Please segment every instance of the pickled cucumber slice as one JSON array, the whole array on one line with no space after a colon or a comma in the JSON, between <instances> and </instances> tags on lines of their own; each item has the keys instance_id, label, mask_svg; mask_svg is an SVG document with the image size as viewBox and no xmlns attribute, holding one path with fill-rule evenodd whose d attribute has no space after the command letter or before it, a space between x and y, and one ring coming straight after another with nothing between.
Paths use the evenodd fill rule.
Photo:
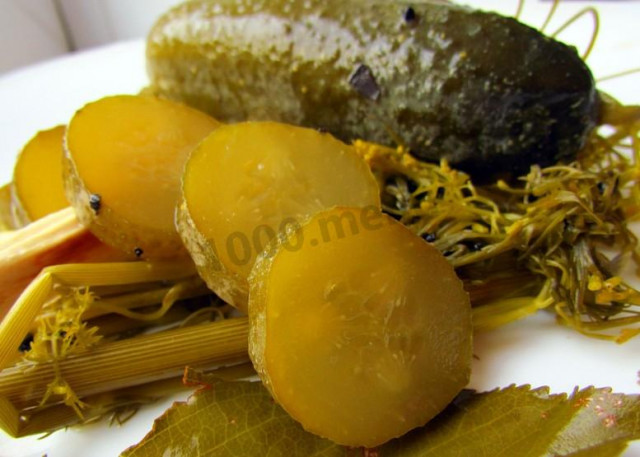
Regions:
<instances>
[{"instance_id":1,"label":"pickled cucumber slice","mask_svg":"<svg viewBox=\"0 0 640 457\"><path fill-rule=\"evenodd\" d=\"M220 127L204 140L192 154L186 166L183 181L183 198L178 213L179 231L202 276L210 288L228 302L246 312L248 286L247 279L256 257L279 232L295 227L310 214L338 205L380 208L379 191L370 169L351 147L326 134L314 130L270 122L248 122Z\"/></svg>"},{"instance_id":2,"label":"pickled cucumber slice","mask_svg":"<svg viewBox=\"0 0 640 457\"><path fill-rule=\"evenodd\" d=\"M18 227L14 219L13 209L14 203L11 194L10 184L6 184L0 187L0 232L16 229Z\"/></svg>"},{"instance_id":3,"label":"pickled cucumber slice","mask_svg":"<svg viewBox=\"0 0 640 457\"><path fill-rule=\"evenodd\" d=\"M374 447L425 423L444 408L469 381L471 354L471 316L469 299L450 264L437 250L390 217L363 209L337 208L314 215L298 232L286 237L273 255L259 257L250 279L250 356L261 378L279 404L308 430L343 445Z\"/></svg>"},{"instance_id":4,"label":"pickled cucumber slice","mask_svg":"<svg viewBox=\"0 0 640 457\"><path fill-rule=\"evenodd\" d=\"M63 180L62 161L64 136L66 127L62 125L38 133L25 145L18 158L15 166L11 188L13 203L14 219L22 226L70 205L65 195Z\"/></svg>"},{"instance_id":5,"label":"pickled cucumber slice","mask_svg":"<svg viewBox=\"0 0 640 457\"><path fill-rule=\"evenodd\" d=\"M103 242L137 256L152 259L187 255L175 228L174 215L180 192L180 182L186 157L198 143L219 125L216 120L183 104L148 96L121 95L105 98L87 105L75 114L68 127L64 167L66 192L80 219Z\"/></svg>"},{"instance_id":6,"label":"pickled cucumber slice","mask_svg":"<svg viewBox=\"0 0 640 457\"><path fill-rule=\"evenodd\" d=\"M422 160L437 161L442 158L479 181L526 174L532 164L547 166L562 160L573 160L598 119L599 100L591 73L574 48L567 46L513 19L444 1L364 0L311 0L227 1L193 0L177 6L158 19L147 40L147 59L152 91L202 109L222 121L271 120L324 128L346 142L356 138L394 146L398 138Z\"/></svg>"}]
</instances>

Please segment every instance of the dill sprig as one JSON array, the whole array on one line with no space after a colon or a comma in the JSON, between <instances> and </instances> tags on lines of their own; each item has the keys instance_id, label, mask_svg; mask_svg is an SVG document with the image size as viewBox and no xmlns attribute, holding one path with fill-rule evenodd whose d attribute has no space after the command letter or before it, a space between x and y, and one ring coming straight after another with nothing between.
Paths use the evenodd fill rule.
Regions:
<instances>
[{"instance_id":1,"label":"dill sprig","mask_svg":"<svg viewBox=\"0 0 640 457\"><path fill-rule=\"evenodd\" d=\"M82 316L89 308L94 300L93 294L86 288L72 288L62 293L57 295L45 305L36 320L37 329L34 333L30 346L25 352L20 367L26 371L40 364L50 364L55 374L54 379L49 382L39 406L48 403L51 398L61 397L64 404L72 408L81 419L83 417L82 410L86 405L80 400L71 387L65 380L60 370L59 362L80 351L87 350L99 343L101 336L97 334L98 328L89 325L82 321Z\"/></svg>"},{"instance_id":2,"label":"dill sprig","mask_svg":"<svg viewBox=\"0 0 640 457\"><path fill-rule=\"evenodd\" d=\"M353 144L370 165L380 184L384 211L393 216L437 248L447 256L465 282L472 299L476 329L492 328L544 308L554 309L560 322L590 336L622 342L640 333L640 329L632 325L640 323L640 292L621 277L626 260L633 260L638 266L637 239L627 224L640 213L640 150L638 109L632 110L606 98L603 123L608 123L595 131L575 162L544 168L535 166L515 183L500 181L490 185L475 186L468 175L450 168L446 162L431 164L416 160L402 147L395 149L360 141Z\"/></svg>"}]
</instances>

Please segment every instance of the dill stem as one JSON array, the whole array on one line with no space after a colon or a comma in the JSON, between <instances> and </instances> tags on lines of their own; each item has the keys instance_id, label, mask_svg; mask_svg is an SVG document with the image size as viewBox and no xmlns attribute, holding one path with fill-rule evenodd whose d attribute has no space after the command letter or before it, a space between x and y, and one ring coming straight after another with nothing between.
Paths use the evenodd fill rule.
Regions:
<instances>
[{"instance_id":1,"label":"dill stem","mask_svg":"<svg viewBox=\"0 0 640 457\"><path fill-rule=\"evenodd\" d=\"M195 275L195 269L191 263L169 262L155 264L147 262L119 262L117 263L78 264L67 264L48 267L43 269L38 275L24 290L0 324L0 368L4 368L15 358L18 347L56 285L62 285L72 287L89 287L94 286L117 285L184 279Z\"/></svg>"},{"instance_id":2,"label":"dill stem","mask_svg":"<svg viewBox=\"0 0 640 457\"><path fill-rule=\"evenodd\" d=\"M87 230L78 222L73 211L69 208L55 213L41 219L21 229L7 232L0 239L0 320L6 315L14 302L23 290L40 271L43 267L64 257L67 250L71 247L79 248L79 244L86 243Z\"/></svg>"},{"instance_id":3,"label":"dill stem","mask_svg":"<svg viewBox=\"0 0 640 457\"><path fill-rule=\"evenodd\" d=\"M18 365L10 367L0 372L0 397L5 397L18 409L37 405L46 395L49 383L55 379L56 365L62 378L70 385L76 395L81 398L91 395L178 376L183 372L185 365L201 370L221 365L234 364L248 360L248 318L242 317L223 321L176 329L105 344L73 355L54 363L41 363L31 366ZM53 396L57 401L61 398Z\"/></svg>"},{"instance_id":4,"label":"dill stem","mask_svg":"<svg viewBox=\"0 0 640 457\"><path fill-rule=\"evenodd\" d=\"M87 397L83 399L87 406L83 411L84 423L91 422L110 415L112 422L121 423L119 418L121 413L131 413L136 411L138 407L148 404L176 393L193 391L198 386L185 383L185 373L178 377L174 377L136 386ZM56 404L44 408L25 412L28 420L20 422L20 427L16 433L17 437L53 432L63 427L72 426L82 422L74 410L63 404ZM242 363L237 365L221 367L207 373L207 377L229 382L248 378L256 375L251 363Z\"/></svg>"},{"instance_id":5,"label":"dill stem","mask_svg":"<svg viewBox=\"0 0 640 457\"><path fill-rule=\"evenodd\" d=\"M117 314L109 314L92 319L86 322L91 327L97 327L97 335L108 338L113 337L117 337L122 340L121 335L126 335L130 332L135 333L150 328L160 326L179 326L177 324L188 318L193 313L184 307L176 306L167 311L162 317L153 322L130 319Z\"/></svg>"},{"instance_id":6,"label":"dill stem","mask_svg":"<svg viewBox=\"0 0 640 457\"><path fill-rule=\"evenodd\" d=\"M83 315L81 319L86 320L112 313L119 314L128 318L152 322L159 319L174 305L176 301L210 294L209 290L198 276L193 276L185 279L169 287L164 287L138 293L131 293L95 301ZM161 308L153 312L143 313L132 311L133 309L146 307L161 303Z\"/></svg>"},{"instance_id":7,"label":"dill stem","mask_svg":"<svg viewBox=\"0 0 640 457\"><path fill-rule=\"evenodd\" d=\"M3 260L3 266L9 261L17 262L33 256L57 244L84 232L86 232L86 228L80 224L71 208L67 208L30 224L21 229L10 232L1 239L0 246L0 256Z\"/></svg>"},{"instance_id":8,"label":"dill stem","mask_svg":"<svg viewBox=\"0 0 640 457\"><path fill-rule=\"evenodd\" d=\"M101 299L93 303L89 308L82 316L82 320L85 321L103 316L112 313L114 309L128 310L145 307L161 303L164 298L171 288L170 286L139 292L128 293L118 296Z\"/></svg>"}]
</instances>

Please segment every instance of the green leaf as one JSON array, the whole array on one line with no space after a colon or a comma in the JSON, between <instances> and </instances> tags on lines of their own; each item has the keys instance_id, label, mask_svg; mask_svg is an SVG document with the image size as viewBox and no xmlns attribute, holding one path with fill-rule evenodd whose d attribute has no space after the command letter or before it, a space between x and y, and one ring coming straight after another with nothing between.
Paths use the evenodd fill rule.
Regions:
<instances>
[{"instance_id":1,"label":"green leaf","mask_svg":"<svg viewBox=\"0 0 640 457\"><path fill-rule=\"evenodd\" d=\"M463 393L439 416L425 427L408 434L383 446L380 450L380 454L406 457L488 455L495 457L534 457L552 455L583 457L620 455L624 450L628 441L640 438L640 397L636 395L613 394L609 389L597 389L590 387L583 390L575 390L569 397L565 394L550 395L547 388L531 390L529 386L512 387L481 394Z\"/></svg>"},{"instance_id":2,"label":"green leaf","mask_svg":"<svg viewBox=\"0 0 640 457\"><path fill-rule=\"evenodd\" d=\"M577 457L621 456L628 441L640 438L640 396L634 395L612 394L609 389L586 388L567 394L550 395L547 388L531 390L529 386L514 387L478 394L466 390L440 415L426 426L388 443L374 452L341 447L307 432L276 405L260 383L234 382L216 382L209 388L198 391L185 403L176 403L164 415L157 419L153 429L142 442L122 453L126 457L177 456L226 456L249 455L272 456L350 456L375 455L379 457L406 457L487 455L498 457L532 457L558 455Z\"/></svg>"},{"instance_id":3,"label":"green leaf","mask_svg":"<svg viewBox=\"0 0 640 457\"><path fill-rule=\"evenodd\" d=\"M152 431L136 446L125 451L123 457L215 456L225 457L250 456L289 457L293 456L330 457L348 455L343 448L307 432L275 403L260 382L216 382L210 387L199 391L192 395L187 402L176 403L155 421Z\"/></svg>"}]
</instances>

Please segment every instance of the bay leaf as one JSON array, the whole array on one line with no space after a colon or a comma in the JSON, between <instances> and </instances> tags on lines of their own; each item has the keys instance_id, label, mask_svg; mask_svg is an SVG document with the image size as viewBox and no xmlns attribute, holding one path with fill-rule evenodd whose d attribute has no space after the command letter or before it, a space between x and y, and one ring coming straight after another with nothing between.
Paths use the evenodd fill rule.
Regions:
<instances>
[{"instance_id":1,"label":"bay leaf","mask_svg":"<svg viewBox=\"0 0 640 457\"><path fill-rule=\"evenodd\" d=\"M439 457L479 455L513 457L563 456L580 457L617 456L624 452L628 441L640 438L640 396L611 393L610 389L598 389L590 387L567 394L550 394L547 388L532 389L528 386L513 386L484 393L463 391L445 411L423 428L417 429L374 450L345 448L307 432L274 402L260 382L215 382L207 388L199 390L186 402L176 403L155 422L153 429L140 443L126 450L123 457L187 456L304 456Z\"/></svg>"}]
</instances>

